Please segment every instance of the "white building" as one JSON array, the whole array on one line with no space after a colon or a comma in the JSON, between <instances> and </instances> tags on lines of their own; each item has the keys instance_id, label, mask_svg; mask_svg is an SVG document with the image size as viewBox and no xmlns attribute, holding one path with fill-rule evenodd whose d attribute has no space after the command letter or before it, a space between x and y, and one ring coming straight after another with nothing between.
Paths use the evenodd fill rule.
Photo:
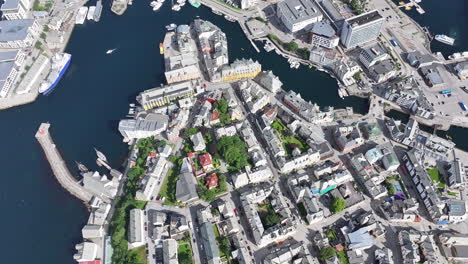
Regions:
<instances>
[{"instance_id":1,"label":"white building","mask_svg":"<svg viewBox=\"0 0 468 264\"><path fill-rule=\"evenodd\" d=\"M362 64L368 69L372 66L376 64L377 62L382 61L389 59L389 55L386 52L380 45L376 44L369 47L363 48L360 54L359 59Z\"/></svg>"},{"instance_id":2,"label":"white building","mask_svg":"<svg viewBox=\"0 0 468 264\"><path fill-rule=\"evenodd\" d=\"M119 181L118 179L113 177L112 180L109 180L106 175L100 175L98 171L92 172L91 171L82 174L83 177L82 182L84 188L90 192L104 200L109 199L113 199L117 193L118 189Z\"/></svg>"},{"instance_id":3,"label":"white building","mask_svg":"<svg viewBox=\"0 0 468 264\"><path fill-rule=\"evenodd\" d=\"M0 52L0 97L7 97L10 90L15 82L17 78L19 66L24 62L25 54L20 50L15 50L13 51Z\"/></svg>"},{"instance_id":4,"label":"white building","mask_svg":"<svg viewBox=\"0 0 468 264\"><path fill-rule=\"evenodd\" d=\"M23 19L27 18L27 14L30 8L30 1L26 0L5 0L3 4L1 5L0 10L2 13L2 18L6 20L14 20Z\"/></svg>"},{"instance_id":5,"label":"white building","mask_svg":"<svg viewBox=\"0 0 468 264\"><path fill-rule=\"evenodd\" d=\"M191 136L190 137L190 138L193 144L193 147L194 151L202 151L206 149L206 145L203 137L201 133L202 132L199 132Z\"/></svg>"},{"instance_id":6,"label":"white building","mask_svg":"<svg viewBox=\"0 0 468 264\"><path fill-rule=\"evenodd\" d=\"M353 48L364 44L371 41L376 40L379 35L385 19L381 16L377 10L374 10L345 20L343 24L341 35L341 41L343 45L347 48Z\"/></svg>"},{"instance_id":7,"label":"white building","mask_svg":"<svg viewBox=\"0 0 468 264\"><path fill-rule=\"evenodd\" d=\"M128 232L128 241L131 247L134 248L144 245L146 240L145 236L144 223L144 214L143 210L135 208L135 209L130 210L130 214Z\"/></svg>"},{"instance_id":8,"label":"white building","mask_svg":"<svg viewBox=\"0 0 468 264\"><path fill-rule=\"evenodd\" d=\"M239 82L239 87L242 98L247 105L251 112L251 113L255 113L260 110L264 108L266 105L270 103L270 98L261 88L258 84L250 80L246 81Z\"/></svg>"},{"instance_id":9,"label":"white building","mask_svg":"<svg viewBox=\"0 0 468 264\"><path fill-rule=\"evenodd\" d=\"M166 264L178 264L178 253L177 255L178 244L176 240L174 239L167 239L162 242L163 247L163 263Z\"/></svg>"},{"instance_id":10,"label":"white building","mask_svg":"<svg viewBox=\"0 0 468 264\"><path fill-rule=\"evenodd\" d=\"M15 20L6 20L0 21L0 28L2 29L0 32L0 48L9 49L15 49L22 48L31 47L34 42L35 38L39 34L40 28L37 22L32 19L17 19Z\"/></svg>"},{"instance_id":11,"label":"white building","mask_svg":"<svg viewBox=\"0 0 468 264\"><path fill-rule=\"evenodd\" d=\"M232 175L232 181L236 189L249 184L264 182L270 180L273 176L273 174L270 168L265 166L264 166L257 168L252 169L248 166L245 167L245 172L243 172L236 174Z\"/></svg>"},{"instance_id":12,"label":"white building","mask_svg":"<svg viewBox=\"0 0 468 264\"><path fill-rule=\"evenodd\" d=\"M120 120L118 128L123 137L125 142L137 139L145 138L162 134L167 129L168 125L168 119L166 115L162 115L153 113L149 113L144 118L133 120L135 119L130 119Z\"/></svg>"},{"instance_id":13,"label":"white building","mask_svg":"<svg viewBox=\"0 0 468 264\"><path fill-rule=\"evenodd\" d=\"M468 61L464 61L464 62L457 63L454 68L459 78L463 80L467 77L468 77Z\"/></svg>"},{"instance_id":14,"label":"white building","mask_svg":"<svg viewBox=\"0 0 468 264\"><path fill-rule=\"evenodd\" d=\"M257 0L240 0L240 5L241 9L247 9L253 7L255 7L257 3Z\"/></svg>"},{"instance_id":15,"label":"white building","mask_svg":"<svg viewBox=\"0 0 468 264\"><path fill-rule=\"evenodd\" d=\"M360 72L361 69L358 64L353 61L349 60L347 60L341 59L343 60L336 61L333 66L333 70L336 75L338 78L345 86L349 86L355 83L356 81L353 77L356 73Z\"/></svg>"},{"instance_id":16,"label":"white building","mask_svg":"<svg viewBox=\"0 0 468 264\"><path fill-rule=\"evenodd\" d=\"M82 235L84 239L101 238L104 236L104 230L102 225L93 225L87 224L89 225L85 225L82 229Z\"/></svg>"},{"instance_id":17,"label":"white building","mask_svg":"<svg viewBox=\"0 0 468 264\"><path fill-rule=\"evenodd\" d=\"M87 261L91 261L95 260L97 256L98 246L97 244L90 242L84 242L79 244L77 244L74 248L78 251L77 252L73 257L76 261L81 262Z\"/></svg>"},{"instance_id":18,"label":"white building","mask_svg":"<svg viewBox=\"0 0 468 264\"><path fill-rule=\"evenodd\" d=\"M263 71L257 78L257 82L264 88L273 93L277 93L281 90L282 86L282 82L280 80L278 76L274 75L272 71Z\"/></svg>"},{"instance_id":19,"label":"white building","mask_svg":"<svg viewBox=\"0 0 468 264\"><path fill-rule=\"evenodd\" d=\"M313 26L311 31L312 35L311 43L313 46L317 46L324 47L330 49L332 49L339 45L339 38L336 34L336 32L330 24L326 22L322 21L321 22L315 23Z\"/></svg>"},{"instance_id":20,"label":"white building","mask_svg":"<svg viewBox=\"0 0 468 264\"><path fill-rule=\"evenodd\" d=\"M277 4L277 15L287 29L292 32L296 32L303 29L309 25L318 22L322 20L323 16L316 5L314 1L310 0L283 0Z\"/></svg>"}]
</instances>

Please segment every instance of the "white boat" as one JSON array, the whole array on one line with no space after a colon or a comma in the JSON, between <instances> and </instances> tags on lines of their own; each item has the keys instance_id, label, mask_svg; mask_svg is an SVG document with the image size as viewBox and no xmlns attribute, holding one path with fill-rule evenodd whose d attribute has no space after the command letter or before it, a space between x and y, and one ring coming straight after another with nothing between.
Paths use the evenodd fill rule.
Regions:
<instances>
[{"instance_id":1,"label":"white boat","mask_svg":"<svg viewBox=\"0 0 468 264\"><path fill-rule=\"evenodd\" d=\"M128 5L132 5L133 4L133 0L129 0L128 3Z\"/></svg>"},{"instance_id":2,"label":"white boat","mask_svg":"<svg viewBox=\"0 0 468 264\"><path fill-rule=\"evenodd\" d=\"M437 35L436 34L435 39L438 41L445 44L452 45L454 44L455 40L455 39L442 34L441 35Z\"/></svg>"},{"instance_id":3,"label":"white boat","mask_svg":"<svg viewBox=\"0 0 468 264\"><path fill-rule=\"evenodd\" d=\"M266 45L265 43L264 48L266 52L270 52L270 51L274 50L274 47L272 43L270 42L266 42Z\"/></svg>"},{"instance_id":4,"label":"white boat","mask_svg":"<svg viewBox=\"0 0 468 264\"><path fill-rule=\"evenodd\" d=\"M180 11L181 9L180 5L179 4L175 4L172 6L172 10L175 11Z\"/></svg>"},{"instance_id":5,"label":"white boat","mask_svg":"<svg viewBox=\"0 0 468 264\"><path fill-rule=\"evenodd\" d=\"M167 24L166 29L169 31L171 31L176 29L177 27L177 25L173 23L172 23L168 25Z\"/></svg>"},{"instance_id":6,"label":"white boat","mask_svg":"<svg viewBox=\"0 0 468 264\"><path fill-rule=\"evenodd\" d=\"M185 0L177 0L177 2L178 4L185 3Z\"/></svg>"},{"instance_id":7,"label":"white boat","mask_svg":"<svg viewBox=\"0 0 468 264\"><path fill-rule=\"evenodd\" d=\"M153 11L155 11L159 10L162 5L163 4L159 2L155 2L157 3L153 6Z\"/></svg>"},{"instance_id":8,"label":"white boat","mask_svg":"<svg viewBox=\"0 0 468 264\"><path fill-rule=\"evenodd\" d=\"M342 92L341 88L338 89L338 94L341 99L344 99L344 96Z\"/></svg>"},{"instance_id":9,"label":"white boat","mask_svg":"<svg viewBox=\"0 0 468 264\"><path fill-rule=\"evenodd\" d=\"M162 3L164 3L165 0L157 0L157 2Z\"/></svg>"},{"instance_id":10,"label":"white boat","mask_svg":"<svg viewBox=\"0 0 468 264\"><path fill-rule=\"evenodd\" d=\"M153 7L159 2L157 1L152 1L151 3L150 1L150 6Z\"/></svg>"},{"instance_id":11,"label":"white boat","mask_svg":"<svg viewBox=\"0 0 468 264\"><path fill-rule=\"evenodd\" d=\"M87 20L94 20L94 16L96 8L96 6L90 6L87 14Z\"/></svg>"},{"instance_id":12,"label":"white boat","mask_svg":"<svg viewBox=\"0 0 468 264\"><path fill-rule=\"evenodd\" d=\"M75 20L75 24L83 24L86 18L87 13L88 11L88 7L80 7L76 16Z\"/></svg>"},{"instance_id":13,"label":"white boat","mask_svg":"<svg viewBox=\"0 0 468 264\"><path fill-rule=\"evenodd\" d=\"M99 22L102 11L102 0L98 0L96 4L96 8L94 14L94 20L97 22Z\"/></svg>"},{"instance_id":14,"label":"white boat","mask_svg":"<svg viewBox=\"0 0 468 264\"><path fill-rule=\"evenodd\" d=\"M110 49L106 51L106 54L112 54L116 49L117 48L113 49Z\"/></svg>"},{"instance_id":15,"label":"white boat","mask_svg":"<svg viewBox=\"0 0 468 264\"><path fill-rule=\"evenodd\" d=\"M187 3L183 2L178 5L181 7L185 6L185 4Z\"/></svg>"}]
</instances>

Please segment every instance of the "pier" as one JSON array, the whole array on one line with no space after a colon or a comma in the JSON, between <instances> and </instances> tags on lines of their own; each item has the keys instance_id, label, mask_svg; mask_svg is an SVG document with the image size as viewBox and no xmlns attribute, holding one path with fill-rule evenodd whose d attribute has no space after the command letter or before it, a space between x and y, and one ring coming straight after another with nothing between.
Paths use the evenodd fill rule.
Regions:
<instances>
[{"instance_id":1,"label":"pier","mask_svg":"<svg viewBox=\"0 0 468 264\"><path fill-rule=\"evenodd\" d=\"M70 193L87 204L91 199L93 195L83 187L71 173L68 169L64 161L56 147L49 132L50 124L48 123L42 123L39 128L35 136L42 148L56 178L63 188L64 188Z\"/></svg>"}]
</instances>

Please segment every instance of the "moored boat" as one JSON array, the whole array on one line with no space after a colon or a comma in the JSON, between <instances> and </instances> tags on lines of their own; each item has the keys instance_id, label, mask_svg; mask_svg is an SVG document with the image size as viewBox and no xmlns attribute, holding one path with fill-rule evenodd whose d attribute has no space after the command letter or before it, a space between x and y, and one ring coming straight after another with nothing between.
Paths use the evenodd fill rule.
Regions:
<instances>
[{"instance_id":1,"label":"moored boat","mask_svg":"<svg viewBox=\"0 0 468 264\"><path fill-rule=\"evenodd\" d=\"M90 6L87 14L87 20L92 20L94 19L95 9L96 11L96 6Z\"/></svg>"},{"instance_id":2,"label":"moored boat","mask_svg":"<svg viewBox=\"0 0 468 264\"><path fill-rule=\"evenodd\" d=\"M455 39L447 36L447 35L440 34L442 35L437 35L435 36L435 40L436 40L442 43L449 45L453 45L455 41Z\"/></svg>"},{"instance_id":3,"label":"moored boat","mask_svg":"<svg viewBox=\"0 0 468 264\"><path fill-rule=\"evenodd\" d=\"M69 66L71 59L71 54L65 53L56 53L52 59L52 64L51 71L46 79L41 85L39 89L39 92L45 95L49 93L49 92L53 90L65 73Z\"/></svg>"},{"instance_id":4,"label":"moored boat","mask_svg":"<svg viewBox=\"0 0 468 264\"><path fill-rule=\"evenodd\" d=\"M77 14L75 18L75 24L83 24L86 18L88 10L88 7L80 7Z\"/></svg>"},{"instance_id":5,"label":"moored boat","mask_svg":"<svg viewBox=\"0 0 468 264\"><path fill-rule=\"evenodd\" d=\"M193 7L198 8L201 6L200 2L199 2L195 0L188 0L188 1Z\"/></svg>"}]
</instances>

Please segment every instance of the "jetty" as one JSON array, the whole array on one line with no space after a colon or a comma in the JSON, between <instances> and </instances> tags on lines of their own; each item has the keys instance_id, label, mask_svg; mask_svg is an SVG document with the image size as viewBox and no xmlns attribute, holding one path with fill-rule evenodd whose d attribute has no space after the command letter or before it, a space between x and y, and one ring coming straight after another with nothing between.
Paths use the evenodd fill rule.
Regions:
<instances>
[{"instance_id":1,"label":"jetty","mask_svg":"<svg viewBox=\"0 0 468 264\"><path fill-rule=\"evenodd\" d=\"M56 178L61 185L70 193L79 199L83 201L87 206L93 195L89 191L85 189L71 173L68 169L63 159L55 145L49 132L50 124L48 123L42 123L39 128L35 136L42 148L49 163Z\"/></svg>"}]
</instances>

